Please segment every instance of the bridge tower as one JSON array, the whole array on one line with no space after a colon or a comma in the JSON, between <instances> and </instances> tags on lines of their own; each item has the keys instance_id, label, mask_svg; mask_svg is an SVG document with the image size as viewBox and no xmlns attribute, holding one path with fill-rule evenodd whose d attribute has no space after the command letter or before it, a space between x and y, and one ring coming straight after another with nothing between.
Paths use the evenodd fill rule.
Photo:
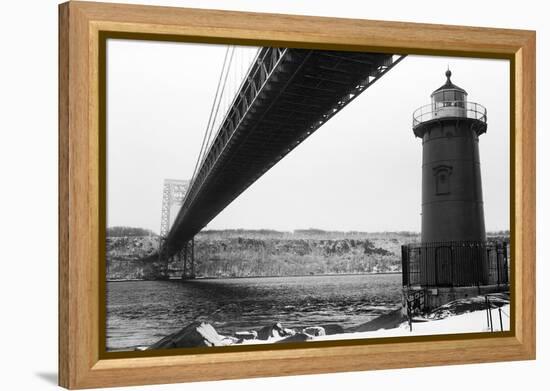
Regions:
<instances>
[{"instance_id":1,"label":"bridge tower","mask_svg":"<svg viewBox=\"0 0 550 391\"><path fill-rule=\"evenodd\" d=\"M182 279L193 278L195 274L194 265L194 239L189 240L178 253L173 256L169 257L163 252L164 246L164 242L167 236L188 191L190 180L164 179L161 219L159 253L160 273L162 277L167 278L172 274L182 271Z\"/></svg>"},{"instance_id":2,"label":"bridge tower","mask_svg":"<svg viewBox=\"0 0 550 391\"><path fill-rule=\"evenodd\" d=\"M488 244L486 240L479 147L479 137L487 131L487 113L484 106L467 100L467 92L451 82L451 71L447 70L445 83L431 94L431 103L421 107L413 113L413 134L422 140L422 197L421 242L402 246L402 259L404 295L404 308L408 309L422 301L424 307L433 308L462 297L475 296L483 292L492 292L506 289L508 284L506 244Z\"/></svg>"},{"instance_id":3,"label":"bridge tower","mask_svg":"<svg viewBox=\"0 0 550 391\"><path fill-rule=\"evenodd\" d=\"M160 235L163 239L166 237L177 214L177 211L183 202L189 186L189 180L164 179L163 196L162 202L161 219ZM175 206L177 208L173 214Z\"/></svg>"}]
</instances>

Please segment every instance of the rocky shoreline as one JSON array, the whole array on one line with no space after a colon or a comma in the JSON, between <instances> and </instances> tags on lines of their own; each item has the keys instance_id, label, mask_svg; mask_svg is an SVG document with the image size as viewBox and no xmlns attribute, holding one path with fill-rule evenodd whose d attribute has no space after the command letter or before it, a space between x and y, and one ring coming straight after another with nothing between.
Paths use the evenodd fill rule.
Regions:
<instances>
[{"instance_id":1,"label":"rocky shoreline","mask_svg":"<svg viewBox=\"0 0 550 391\"><path fill-rule=\"evenodd\" d=\"M312 326L299 330L286 328L280 323L275 323L269 326L265 326L258 330L243 331L239 331L230 336L219 334L210 323L198 321L192 323L175 333L171 334L150 346L145 348L140 348L137 350L148 350L178 348L227 346L244 344L279 343L285 343L304 342L312 340L316 337L346 333L342 326L334 325Z\"/></svg>"},{"instance_id":2,"label":"rocky shoreline","mask_svg":"<svg viewBox=\"0 0 550 391\"><path fill-rule=\"evenodd\" d=\"M360 326L350 329L346 329L336 324L330 324L306 327L299 329L285 327L279 322L268 325L256 330L237 331L232 335L220 335L211 324L204 321L194 321L180 330L163 338L150 346L138 348L137 350L148 350L195 347L211 347L252 344L305 342L313 340L319 337L334 336L368 330L371 322L376 329L396 327L405 320L400 308L386 315L374 319Z\"/></svg>"},{"instance_id":3,"label":"rocky shoreline","mask_svg":"<svg viewBox=\"0 0 550 391\"><path fill-rule=\"evenodd\" d=\"M416 317L412 320L415 327L410 325L401 308L373 319L362 325L346 329L338 325L325 325L311 326L299 329L293 328L286 328L279 322L268 325L255 330L245 330L236 332L232 335L220 335L210 323L198 320L186 326L180 330L163 338L150 346L139 348L135 350L148 350L195 347L213 347L237 345L304 342L316 340L339 340L414 335L426 335L496 331L507 331L510 326L509 320L510 302L509 293L491 295L490 311L494 319L500 319L500 325L496 325L489 330L484 327L488 310L485 303L485 296L480 296L453 301L427 314ZM509 318L503 318L503 314Z\"/></svg>"}]
</instances>

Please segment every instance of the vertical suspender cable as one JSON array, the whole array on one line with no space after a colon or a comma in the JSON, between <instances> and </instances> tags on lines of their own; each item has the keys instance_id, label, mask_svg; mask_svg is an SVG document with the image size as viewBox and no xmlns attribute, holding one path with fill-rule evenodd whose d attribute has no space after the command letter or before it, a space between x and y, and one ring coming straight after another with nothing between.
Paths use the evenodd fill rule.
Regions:
<instances>
[{"instance_id":1,"label":"vertical suspender cable","mask_svg":"<svg viewBox=\"0 0 550 391\"><path fill-rule=\"evenodd\" d=\"M214 101L213 101L208 121L203 138L199 154L194 168L191 182L193 182L199 165L199 161L201 161L202 155L204 150L205 144L212 119L213 111L214 113L214 108L218 99L222 79L226 65L230 48L230 46L227 46L222 67L219 78L215 94Z\"/></svg>"},{"instance_id":2,"label":"vertical suspender cable","mask_svg":"<svg viewBox=\"0 0 550 391\"><path fill-rule=\"evenodd\" d=\"M230 71L231 64L233 59L234 51L234 46L230 56L227 70L223 83L221 91L220 96L223 96L224 91L227 84L227 81ZM206 144L205 152L199 164L202 164L206 156L207 151L209 150L211 137L214 126L215 120L213 120L211 125ZM221 99L220 99L217 106L214 114L214 118L217 118L217 115L219 111L220 103Z\"/></svg>"}]
</instances>

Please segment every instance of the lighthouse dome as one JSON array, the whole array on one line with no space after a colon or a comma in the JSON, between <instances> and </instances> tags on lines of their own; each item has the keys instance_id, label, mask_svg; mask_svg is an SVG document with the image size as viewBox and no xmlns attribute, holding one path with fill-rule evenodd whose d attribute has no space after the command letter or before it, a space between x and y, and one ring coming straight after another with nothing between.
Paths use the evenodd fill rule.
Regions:
<instances>
[{"instance_id":1,"label":"lighthouse dome","mask_svg":"<svg viewBox=\"0 0 550 391\"><path fill-rule=\"evenodd\" d=\"M445 74L447 78L446 83L434 91L431 95L432 100L434 103L443 102L462 102L466 101L467 92L462 88L457 86L451 82L451 78L452 72L448 69Z\"/></svg>"}]
</instances>

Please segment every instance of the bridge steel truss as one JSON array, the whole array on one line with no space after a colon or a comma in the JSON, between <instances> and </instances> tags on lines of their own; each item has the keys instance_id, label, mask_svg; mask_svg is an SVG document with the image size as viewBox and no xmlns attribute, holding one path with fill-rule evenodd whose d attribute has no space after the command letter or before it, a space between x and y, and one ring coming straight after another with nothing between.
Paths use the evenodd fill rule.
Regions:
<instances>
[{"instance_id":1,"label":"bridge steel truss","mask_svg":"<svg viewBox=\"0 0 550 391\"><path fill-rule=\"evenodd\" d=\"M182 247L177 251L169 256L166 251L165 238L160 237L159 265L159 273L157 277L163 279L168 279L175 276L180 275L182 279L195 279L195 250L194 237L184 242Z\"/></svg>"},{"instance_id":2,"label":"bridge steel truss","mask_svg":"<svg viewBox=\"0 0 550 391\"><path fill-rule=\"evenodd\" d=\"M183 248L179 250L178 255L179 260L178 264L182 265L182 279L191 279L195 278L195 261L194 242L194 238L185 242Z\"/></svg>"},{"instance_id":3,"label":"bridge steel truss","mask_svg":"<svg viewBox=\"0 0 550 391\"><path fill-rule=\"evenodd\" d=\"M275 48L262 48L251 65L233 101L192 181L177 217L166 238L164 251L168 254L174 254L220 212L254 182L314 132L405 57L398 55L375 53Z\"/></svg>"},{"instance_id":4,"label":"bridge steel truss","mask_svg":"<svg viewBox=\"0 0 550 391\"><path fill-rule=\"evenodd\" d=\"M166 237L170 229L171 219L171 210L173 205L181 206L189 187L190 180L164 179L163 192L161 216L160 239L159 246L158 278L168 278L172 275L182 272L182 278L191 278L194 274L194 253L189 251L189 242L194 249L194 243L192 240L185 243L182 249L174 254L168 255L164 244L166 241ZM193 273L189 273L187 266L188 263L193 265ZM188 253L192 255L191 259Z\"/></svg>"},{"instance_id":5,"label":"bridge steel truss","mask_svg":"<svg viewBox=\"0 0 550 391\"><path fill-rule=\"evenodd\" d=\"M165 178L163 188L163 193L161 215L161 219L160 236L164 238L166 237L170 229L171 220L170 216L171 208L174 204L180 205L182 204L188 189L190 181L186 180L166 179Z\"/></svg>"}]
</instances>

